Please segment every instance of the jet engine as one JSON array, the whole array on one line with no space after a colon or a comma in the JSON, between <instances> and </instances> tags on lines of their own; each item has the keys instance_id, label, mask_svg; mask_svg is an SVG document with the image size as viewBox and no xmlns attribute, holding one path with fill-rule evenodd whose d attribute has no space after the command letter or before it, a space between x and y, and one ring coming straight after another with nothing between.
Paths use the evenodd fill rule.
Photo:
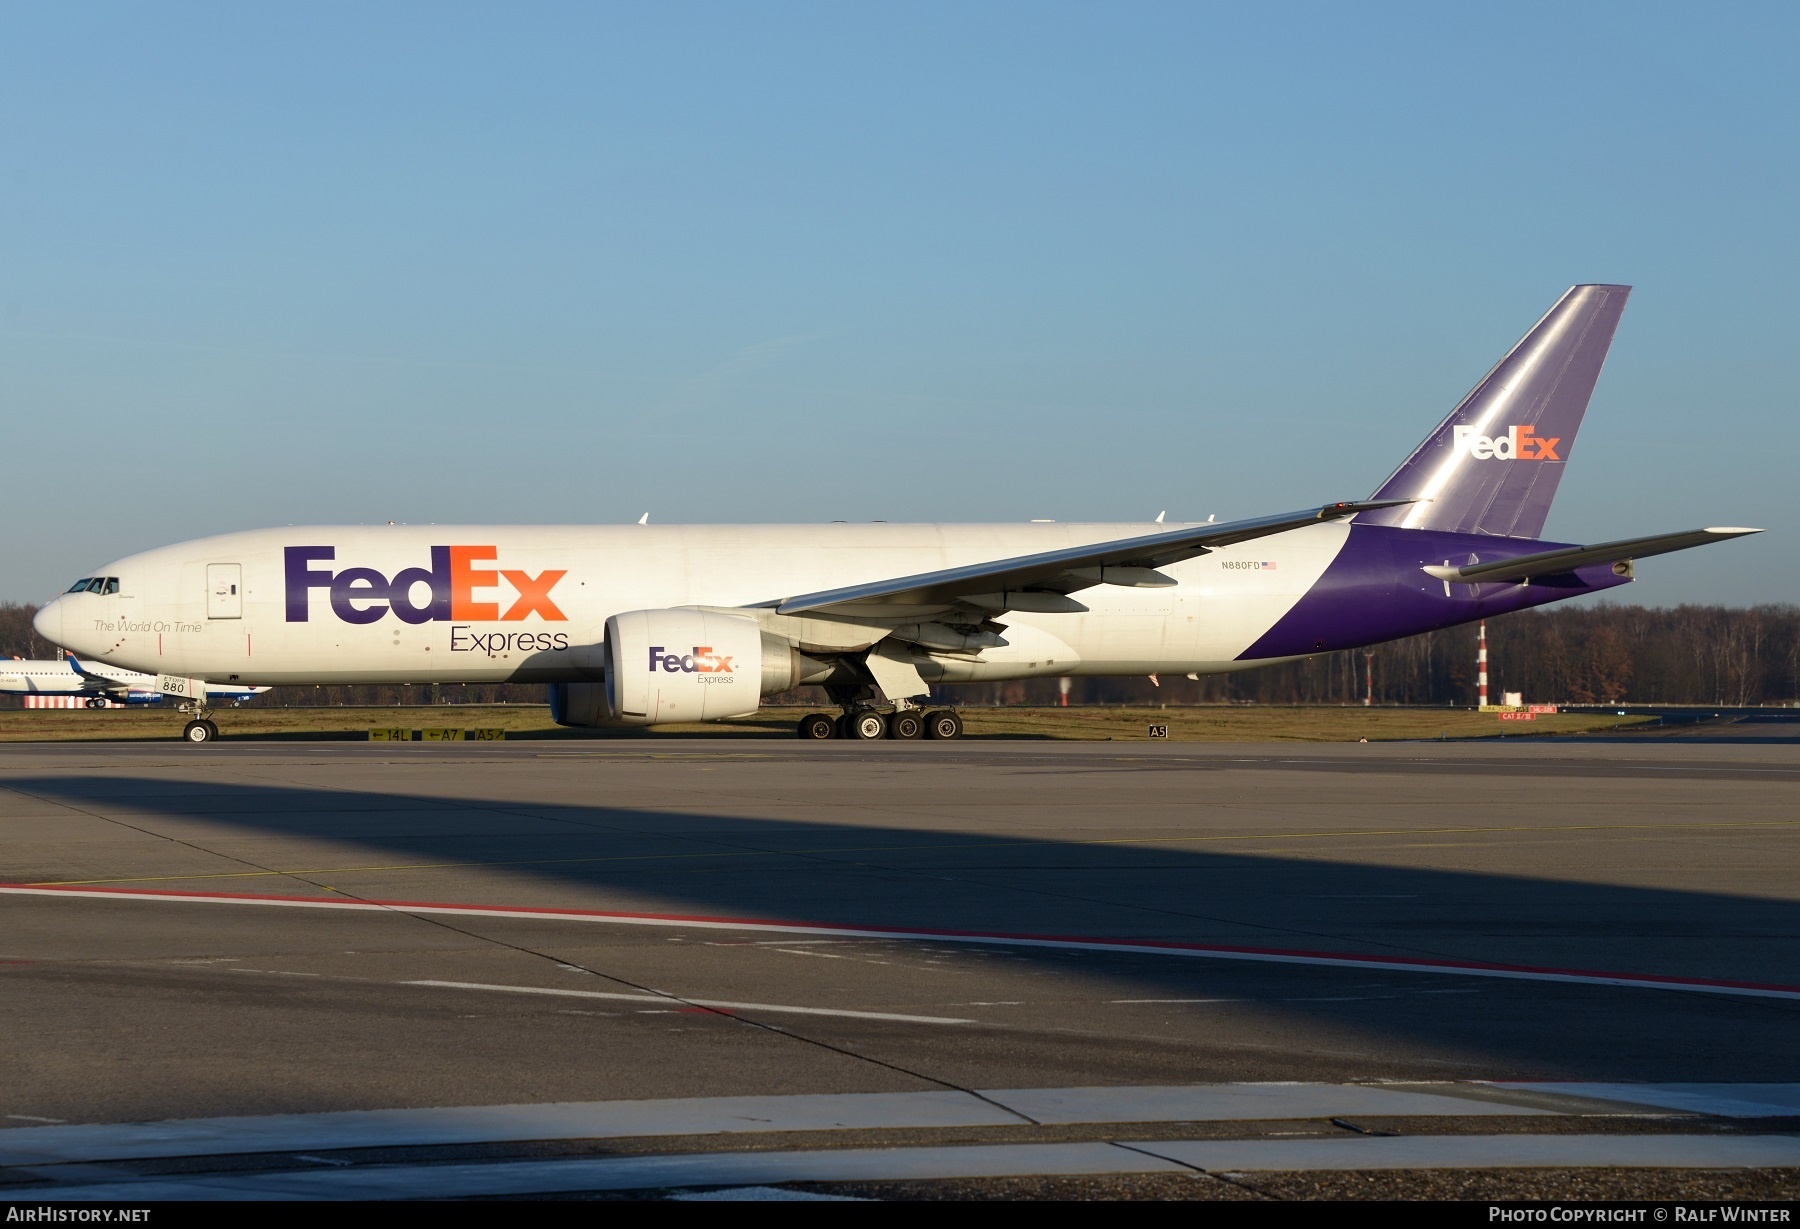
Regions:
<instances>
[{"instance_id":1,"label":"jet engine","mask_svg":"<svg viewBox=\"0 0 1800 1229\"><path fill-rule=\"evenodd\" d=\"M762 697L829 676L834 666L802 654L787 640L765 633L753 618L718 611L691 609L661 609L626 612L607 619L603 652L606 673L604 709L599 702L599 684L562 684L556 720L565 725L595 726L605 724L649 725L724 719L754 714Z\"/></svg>"}]
</instances>

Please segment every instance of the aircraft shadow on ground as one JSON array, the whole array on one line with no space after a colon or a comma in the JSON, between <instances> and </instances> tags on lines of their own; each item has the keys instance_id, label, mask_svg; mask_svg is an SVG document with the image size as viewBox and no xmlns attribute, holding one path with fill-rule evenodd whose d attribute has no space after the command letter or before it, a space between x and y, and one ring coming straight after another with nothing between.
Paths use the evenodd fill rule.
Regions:
<instances>
[{"instance_id":1,"label":"aircraft shadow on ground","mask_svg":"<svg viewBox=\"0 0 1800 1229\"><path fill-rule=\"evenodd\" d=\"M457 884L453 901L526 907L619 909L858 926L1142 938L1412 958L1478 960L1785 983L1800 939L1800 902L1520 876L1146 845L1106 844L614 807L447 800L414 795L130 777L11 777L10 789L91 812L126 806L136 815L212 823L246 837L294 837L349 846L370 865L462 867L505 878ZM1013 947L1005 955L1039 972L1104 984L1123 998L1235 997L1249 1001L1278 1027L1281 1020L1482 1060L1510 1078L1800 1080L1800 1002L1697 993ZM128 888L294 894L299 880L377 899L394 894L348 875L296 874L128 883ZM572 922L568 944L603 945L609 928Z\"/></svg>"}]
</instances>

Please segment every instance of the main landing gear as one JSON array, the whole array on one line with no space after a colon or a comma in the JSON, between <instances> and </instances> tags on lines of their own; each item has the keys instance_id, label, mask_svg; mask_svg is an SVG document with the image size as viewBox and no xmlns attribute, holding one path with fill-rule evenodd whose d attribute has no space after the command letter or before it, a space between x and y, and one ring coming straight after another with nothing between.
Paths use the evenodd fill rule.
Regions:
<instances>
[{"instance_id":1,"label":"main landing gear","mask_svg":"<svg viewBox=\"0 0 1800 1229\"><path fill-rule=\"evenodd\" d=\"M923 713L916 708L902 708L886 714L871 708L859 708L835 718L827 713L812 713L802 718L796 727L799 738L810 740L840 739L871 740L890 738L898 740L935 739L954 739L961 736L963 727L960 717L952 710L937 710Z\"/></svg>"}]
</instances>

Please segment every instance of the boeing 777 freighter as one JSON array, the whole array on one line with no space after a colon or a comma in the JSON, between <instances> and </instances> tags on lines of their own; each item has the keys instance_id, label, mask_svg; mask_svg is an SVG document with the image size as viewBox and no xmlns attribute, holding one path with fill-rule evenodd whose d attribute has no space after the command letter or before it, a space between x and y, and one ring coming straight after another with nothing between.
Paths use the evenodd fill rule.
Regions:
<instances>
[{"instance_id":1,"label":"boeing 777 freighter","mask_svg":"<svg viewBox=\"0 0 1800 1229\"><path fill-rule=\"evenodd\" d=\"M87 657L163 676L161 688L190 698L189 741L214 739L203 684L548 682L555 720L567 726L655 725L753 714L767 695L819 683L843 715L811 714L798 725L803 738L956 737L962 726L954 711L921 709L931 684L1077 675L1219 674L1393 639L1627 584L1637 559L1758 531L1718 527L1584 546L1538 539L1627 298L1626 285L1572 287L1369 499L1232 523L559 527L477 526L284 528L221 535L137 554L99 570L118 585L78 586L39 611L38 633Z\"/></svg>"}]
</instances>

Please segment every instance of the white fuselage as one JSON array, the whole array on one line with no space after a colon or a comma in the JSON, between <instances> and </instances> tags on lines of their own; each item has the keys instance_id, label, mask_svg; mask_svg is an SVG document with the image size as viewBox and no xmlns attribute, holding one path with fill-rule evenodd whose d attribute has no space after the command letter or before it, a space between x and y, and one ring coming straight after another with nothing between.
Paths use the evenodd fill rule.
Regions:
<instances>
[{"instance_id":1,"label":"white fuselage","mask_svg":"<svg viewBox=\"0 0 1800 1229\"><path fill-rule=\"evenodd\" d=\"M131 556L101 570L121 580L118 594L70 593L45 610L38 627L71 651L133 670L238 684L585 681L601 678L601 640L607 618L630 610L690 606L739 607L827 589L1177 528L1173 525L1065 524L917 525L876 523L809 526L415 526L282 528L200 539ZM1247 665L1237 658L1298 601L1341 550L1350 530L1340 523L1320 523L1167 566L1174 588L1140 589L1097 584L1076 594L1088 613L1003 614L1007 645L944 663L943 681L1227 670Z\"/></svg>"},{"instance_id":2,"label":"white fuselage","mask_svg":"<svg viewBox=\"0 0 1800 1229\"><path fill-rule=\"evenodd\" d=\"M79 675L66 660L14 660L0 661L0 694L63 695L98 694L107 689L106 684ZM112 666L96 665L91 672L121 689L145 693L153 692L156 680L153 676Z\"/></svg>"},{"instance_id":3,"label":"white fuselage","mask_svg":"<svg viewBox=\"0 0 1800 1229\"><path fill-rule=\"evenodd\" d=\"M83 676L67 660L0 660L0 694L39 695L105 695L117 692L124 692L153 697L157 694L157 679L154 675L110 665L83 663L88 673ZM253 693L247 687L208 686L209 697L244 698Z\"/></svg>"}]
</instances>

